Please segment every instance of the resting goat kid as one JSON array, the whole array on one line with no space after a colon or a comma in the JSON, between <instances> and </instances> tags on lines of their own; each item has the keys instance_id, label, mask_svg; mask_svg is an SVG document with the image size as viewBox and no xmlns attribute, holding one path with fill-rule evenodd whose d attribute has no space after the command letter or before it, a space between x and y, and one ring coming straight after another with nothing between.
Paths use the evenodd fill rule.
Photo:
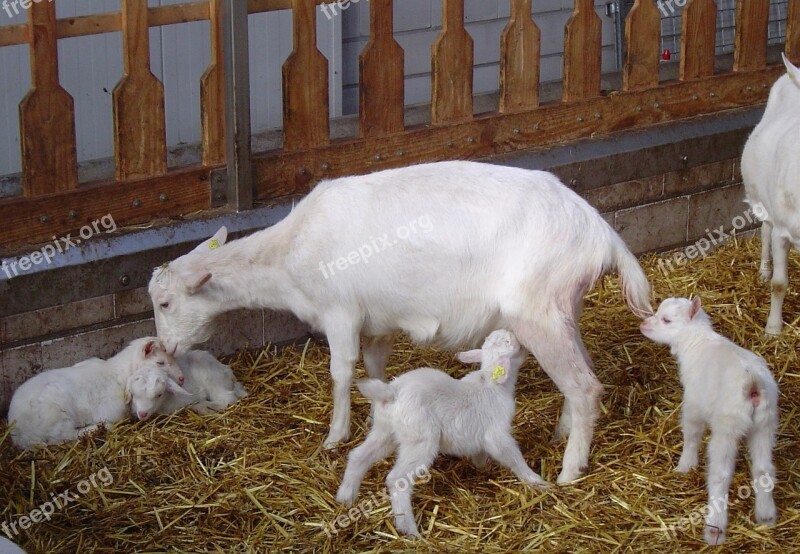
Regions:
<instances>
[{"instance_id":1,"label":"resting goat kid","mask_svg":"<svg viewBox=\"0 0 800 554\"><path fill-rule=\"evenodd\" d=\"M28 449L37 444L56 444L93 431L102 423L111 423L129 418L127 387L129 380L142 366L149 365L176 379L183 380L183 375L173 356L166 351L156 338L147 337L132 341L124 350L108 360L93 358L67 368L48 370L36 375L22 384L15 392L11 400L8 415L9 423L15 422L11 435L12 440L19 448Z\"/></svg>"},{"instance_id":2,"label":"resting goat kid","mask_svg":"<svg viewBox=\"0 0 800 554\"><path fill-rule=\"evenodd\" d=\"M739 439L747 437L751 460L752 484L756 496L755 515L757 523L772 524L776 521L776 510L772 494L775 484L775 471L772 459L778 424L778 387L765 361L754 353L738 346L714 331L699 298L695 297L691 302L684 298L669 298L663 302L656 313L641 324L641 332L653 341L669 345L678 363L684 394L682 413L684 444L677 471L686 473L698 465L698 451L706 426L711 427L711 437L708 444L707 483L709 498L704 536L708 545L720 544L725 540L727 524L727 498L736 462Z\"/></svg>"},{"instance_id":3,"label":"resting goat kid","mask_svg":"<svg viewBox=\"0 0 800 554\"><path fill-rule=\"evenodd\" d=\"M246 391L236 379L230 367L221 363L210 353L202 351L191 351L176 357L186 379L183 387L177 386L166 372L159 368L151 366L137 372L129 385L133 413L141 420L145 420L154 414L168 414L187 406L201 414L207 414L224 409L246 395Z\"/></svg>"},{"instance_id":4,"label":"resting goat kid","mask_svg":"<svg viewBox=\"0 0 800 554\"><path fill-rule=\"evenodd\" d=\"M649 284L635 257L598 212L550 173L459 160L414 166L322 182L284 219L272 227L225 245L225 229L193 251L154 271L149 286L159 337L180 351L209 339L216 315L237 308L266 308L289 311L327 336L331 354L334 404L331 428L324 446L332 448L350 435L350 394L361 334L365 336L364 363L369 376L382 380L395 333L404 332L417 344L431 343L450 350L475 347L494 329L508 328L535 357L566 398L557 434L569 437L559 482L575 480L587 467L591 440L602 389L576 327L584 294L604 272L616 268L622 276L626 300L638 316L650 315Z\"/></svg>"},{"instance_id":5,"label":"resting goat kid","mask_svg":"<svg viewBox=\"0 0 800 554\"><path fill-rule=\"evenodd\" d=\"M753 208L754 213L763 223L761 230L761 276L766 281L771 280L771 305L765 332L774 335L780 334L783 326L782 309L788 283L787 257L790 246L800 249L800 138L800 68L794 67L784 54L783 59L787 69L787 74L779 78L772 87L764 115L746 143L741 160L741 170L746 193L746 200Z\"/></svg>"},{"instance_id":6,"label":"resting goat kid","mask_svg":"<svg viewBox=\"0 0 800 554\"><path fill-rule=\"evenodd\" d=\"M426 367L407 372L387 384L377 378L358 382L358 389L371 401L374 412L374 423L365 441L350 453L344 477L337 494L337 501L350 506L357 496L363 476L374 465L398 450L397 460L386 480L397 530L405 535L419 535L411 505L412 475L423 469L426 473L438 453L457 456L469 456L478 467L484 467L488 456L513 471L520 480L535 486L547 486L546 482L527 465L511 432L511 426L515 410L514 390L518 372L527 354L510 331L498 330L488 336L481 349L459 354L459 359L466 363L481 362L481 368L457 381L442 371Z\"/></svg>"}]
</instances>

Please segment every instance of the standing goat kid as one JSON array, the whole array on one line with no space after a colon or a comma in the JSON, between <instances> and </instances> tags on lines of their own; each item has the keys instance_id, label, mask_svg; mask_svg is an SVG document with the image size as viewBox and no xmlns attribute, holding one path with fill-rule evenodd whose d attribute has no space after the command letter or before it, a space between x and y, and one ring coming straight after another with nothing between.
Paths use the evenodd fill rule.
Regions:
<instances>
[{"instance_id":1,"label":"standing goat kid","mask_svg":"<svg viewBox=\"0 0 800 554\"><path fill-rule=\"evenodd\" d=\"M328 337L333 385L333 416L325 447L332 448L349 437L351 387L362 336L366 337L363 360L369 377L382 379L395 334L403 332L417 343L452 349L474 348L494 329L509 328L566 397L557 436L569 436L559 482L575 480L587 469L590 446L603 388L597 379L577 327L584 294L603 273L617 268L622 278L625 299L639 316L651 313L648 278L622 240L593 207L549 173L464 161L426 164L322 182L298 204L288 216L274 226L225 245L224 229L193 251L154 271L149 286L159 338L183 351L210 338L215 316L236 308L265 308L289 311Z\"/></svg>"},{"instance_id":2,"label":"standing goat kid","mask_svg":"<svg viewBox=\"0 0 800 554\"><path fill-rule=\"evenodd\" d=\"M771 306L765 330L766 334L779 335L783 327L782 314L783 303L788 285L788 253L791 246L800 249L800 146L800 69L794 66L784 55L783 59L788 73L779 78L772 87L764 115L747 141L742 155L741 168L746 194L746 201L751 205L756 216L763 221L761 232L761 278L766 281L771 280Z\"/></svg>"},{"instance_id":3,"label":"standing goat kid","mask_svg":"<svg viewBox=\"0 0 800 554\"><path fill-rule=\"evenodd\" d=\"M776 520L776 510L772 494L775 484L775 471L772 459L778 424L778 387L764 359L750 351L740 347L714 331L699 298L695 297L692 301L684 298L665 299L656 313L641 324L641 332L655 342L669 345L679 365L680 377L684 390L682 417L684 446L676 471L685 473L698 466L698 451L706 426L711 428L707 460L707 483L709 498L704 536L707 543L713 545L723 543L726 535L728 494L735 467L739 439L747 437L751 460L752 484L756 496L755 515L757 522L772 525Z\"/></svg>"},{"instance_id":4,"label":"standing goat kid","mask_svg":"<svg viewBox=\"0 0 800 554\"><path fill-rule=\"evenodd\" d=\"M425 367L405 373L387 384L377 378L358 382L358 389L371 401L374 412L374 423L365 441L350 453L344 477L337 494L337 501L350 506L357 496L363 477L372 466L398 450L397 460L386 480L397 530L406 535L419 535L411 505L411 476L421 470L427 471L438 454L470 457L476 466L483 467L489 456L512 471L520 480L533 486L547 486L546 482L527 465L511 432L511 426L515 410L514 389L519 369L527 355L511 332L499 329L488 336L480 350L459 353L459 360L466 363L481 362L481 368L457 380L439 370Z\"/></svg>"}]
</instances>

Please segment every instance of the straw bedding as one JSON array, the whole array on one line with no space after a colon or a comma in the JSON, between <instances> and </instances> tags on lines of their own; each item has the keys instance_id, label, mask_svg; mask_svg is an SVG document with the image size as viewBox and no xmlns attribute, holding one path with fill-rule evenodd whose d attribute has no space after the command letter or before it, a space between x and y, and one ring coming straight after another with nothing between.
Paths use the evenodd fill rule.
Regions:
<instances>
[{"instance_id":1,"label":"straw bedding","mask_svg":"<svg viewBox=\"0 0 800 554\"><path fill-rule=\"evenodd\" d=\"M388 504L380 493L392 460L377 465L367 476L360 491L365 511L343 526L323 528L348 512L333 500L349 451L364 438L368 404L354 392L353 440L336 453L321 449L332 407L326 345L316 343L237 354L230 362L251 395L219 415L203 416L185 412L143 423L125 423L70 444L18 454L0 426L0 498L5 498L0 523L15 520L106 467L114 482L95 486L46 520L33 525L16 538L30 552L92 552L165 551L198 552L325 552L468 551L507 552L528 549L552 552L671 552L703 549L700 514L705 502L703 467L687 475L673 473L681 448L679 413L681 390L668 349L650 342L638 332L638 320L623 306L616 278L607 277L588 295L581 329L606 391L590 458L590 473L580 481L541 492L522 486L509 471L492 463L481 472L466 460L438 457L428 482L416 487L413 503L423 538L414 544L396 536ZM664 276L652 255L641 260L654 286L656 299L700 293L718 330L767 358L781 386L781 427L776 451L778 524L773 530L753 525L753 499L739 499L748 493L749 467L742 451L735 476L726 551L753 552L800 551L798 418L794 417L800 403L797 361L799 301L795 292L788 293L784 313L788 326L780 339L761 335L768 308L768 287L758 281L758 240L739 240ZM515 432L528 463L548 481L556 480L565 444L550 444L562 398L531 357L519 378ZM448 354L401 342L390 359L389 376L423 364L444 368L457 377L467 372ZM664 531L694 513L698 525ZM796 272L800 257L792 255L790 271Z\"/></svg>"}]
</instances>

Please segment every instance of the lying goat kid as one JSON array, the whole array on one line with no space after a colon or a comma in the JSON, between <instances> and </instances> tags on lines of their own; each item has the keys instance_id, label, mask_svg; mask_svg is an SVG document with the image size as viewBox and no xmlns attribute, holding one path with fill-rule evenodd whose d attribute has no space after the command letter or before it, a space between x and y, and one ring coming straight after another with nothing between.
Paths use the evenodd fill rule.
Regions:
<instances>
[{"instance_id":1,"label":"lying goat kid","mask_svg":"<svg viewBox=\"0 0 800 554\"><path fill-rule=\"evenodd\" d=\"M93 358L70 367L45 371L33 377L24 383L15 391L10 404L8 416L9 423L15 422L11 435L12 440L19 448L28 449L37 444L55 444L72 439L95 430L99 424L116 422L129 417L127 388L132 375L146 366L170 376L174 379L183 379L183 375L177 363L171 354L167 353L157 339L149 337L133 341L122 351L108 360Z\"/></svg>"},{"instance_id":2,"label":"lying goat kid","mask_svg":"<svg viewBox=\"0 0 800 554\"><path fill-rule=\"evenodd\" d=\"M230 367L221 363L207 351L191 351L176 358L186 378L182 388L174 383L168 374L159 368L151 367L145 368L135 374L129 388L131 396L132 410L140 420L145 420L155 413L165 414L172 413L186 406L199 413L206 414L224 409L246 395L246 391L236 379Z\"/></svg>"}]
</instances>

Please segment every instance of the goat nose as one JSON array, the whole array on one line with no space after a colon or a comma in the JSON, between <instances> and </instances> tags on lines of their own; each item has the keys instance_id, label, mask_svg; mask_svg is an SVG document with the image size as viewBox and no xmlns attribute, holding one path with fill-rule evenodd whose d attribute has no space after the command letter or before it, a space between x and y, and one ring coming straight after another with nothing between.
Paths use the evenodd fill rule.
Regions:
<instances>
[{"instance_id":1,"label":"goat nose","mask_svg":"<svg viewBox=\"0 0 800 554\"><path fill-rule=\"evenodd\" d=\"M139 411L138 413L137 411L138 418L141 420L145 420L148 418L149 414L148 412L143 411Z\"/></svg>"},{"instance_id":2,"label":"goat nose","mask_svg":"<svg viewBox=\"0 0 800 554\"><path fill-rule=\"evenodd\" d=\"M177 381L179 385L183 385L185 380L185 377L183 376L179 376L181 377L178 377Z\"/></svg>"}]
</instances>

